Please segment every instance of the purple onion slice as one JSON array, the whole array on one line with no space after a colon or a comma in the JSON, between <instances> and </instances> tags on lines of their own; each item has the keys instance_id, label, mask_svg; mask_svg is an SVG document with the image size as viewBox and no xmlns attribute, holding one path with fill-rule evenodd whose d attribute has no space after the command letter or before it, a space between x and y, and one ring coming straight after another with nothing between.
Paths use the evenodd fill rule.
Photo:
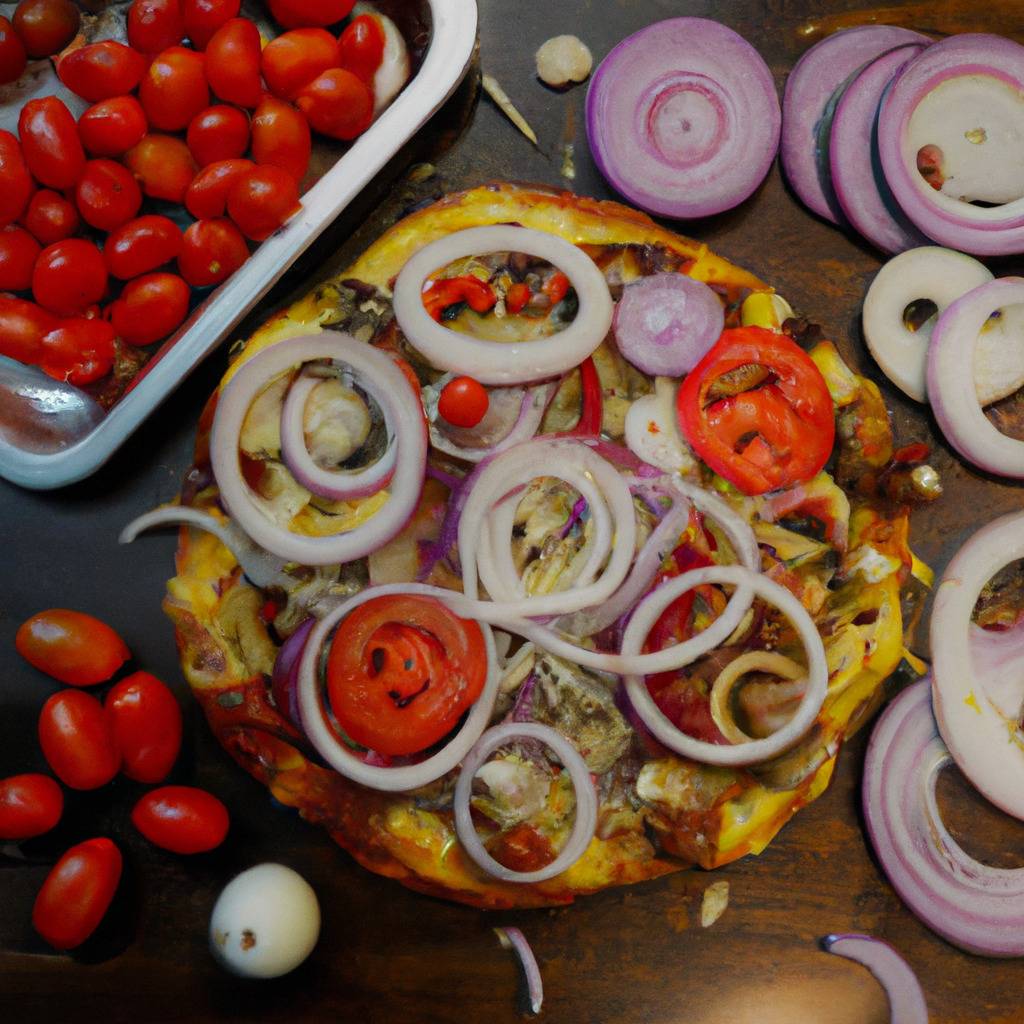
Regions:
<instances>
[{"instance_id":1,"label":"purple onion slice","mask_svg":"<svg viewBox=\"0 0 1024 1024\"><path fill-rule=\"evenodd\" d=\"M903 957L889 944L873 936L854 934L828 935L822 942L823 948L828 952L861 964L869 970L884 988L890 1004L890 1024L928 1024L927 1004L918 979Z\"/></svg>"}]
</instances>

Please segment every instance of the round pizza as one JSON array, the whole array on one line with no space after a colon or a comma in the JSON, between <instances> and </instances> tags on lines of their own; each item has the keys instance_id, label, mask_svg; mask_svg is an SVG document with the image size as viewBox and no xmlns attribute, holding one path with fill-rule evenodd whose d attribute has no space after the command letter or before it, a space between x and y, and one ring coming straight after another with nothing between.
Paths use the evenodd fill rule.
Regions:
<instances>
[{"instance_id":1,"label":"round pizza","mask_svg":"<svg viewBox=\"0 0 1024 1024\"><path fill-rule=\"evenodd\" d=\"M537 188L498 183L451 195L395 224L346 271L268 321L234 356L200 423L195 458L177 506L145 516L130 532L164 521L184 523L167 601L187 679L221 745L281 802L320 826L365 867L425 893L487 908L542 906L695 865L710 869L763 849L792 815L827 789L843 741L878 704L883 682L905 659L900 590L927 573L908 548L908 508L936 488L920 444L895 450L887 412L876 385L852 372L822 333L756 276L623 206Z\"/></svg>"}]
</instances>

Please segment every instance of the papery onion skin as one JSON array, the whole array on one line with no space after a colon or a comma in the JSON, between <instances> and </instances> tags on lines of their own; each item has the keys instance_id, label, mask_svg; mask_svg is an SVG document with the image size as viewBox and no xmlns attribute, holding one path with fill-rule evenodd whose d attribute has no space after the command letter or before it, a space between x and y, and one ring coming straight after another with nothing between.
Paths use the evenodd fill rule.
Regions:
<instances>
[{"instance_id":1,"label":"papery onion skin","mask_svg":"<svg viewBox=\"0 0 1024 1024\"><path fill-rule=\"evenodd\" d=\"M838 934L825 937L822 941L823 948L828 952L861 964L869 970L884 988L890 1004L890 1024L928 1024L928 1010L923 991L914 972L898 952L886 942L868 935L850 934Z\"/></svg>"}]
</instances>

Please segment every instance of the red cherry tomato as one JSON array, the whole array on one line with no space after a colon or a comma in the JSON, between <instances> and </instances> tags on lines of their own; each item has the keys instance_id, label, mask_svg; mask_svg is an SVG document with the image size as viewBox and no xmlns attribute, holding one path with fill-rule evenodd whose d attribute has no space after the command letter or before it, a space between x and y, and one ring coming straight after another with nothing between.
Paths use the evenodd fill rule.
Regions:
<instances>
[{"instance_id":1,"label":"red cherry tomato","mask_svg":"<svg viewBox=\"0 0 1024 1024\"><path fill-rule=\"evenodd\" d=\"M28 101L22 108L19 118L19 135L26 165L34 178L42 184L58 190L69 189L75 185L84 168L85 156L74 118L62 100L52 96Z\"/></svg>"},{"instance_id":2,"label":"red cherry tomato","mask_svg":"<svg viewBox=\"0 0 1024 1024\"><path fill-rule=\"evenodd\" d=\"M160 134L149 134L125 155L124 161L140 183L143 193L149 197L181 203L198 169L186 144L178 138Z\"/></svg>"},{"instance_id":3,"label":"red cherry tomato","mask_svg":"<svg viewBox=\"0 0 1024 1024\"><path fill-rule=\"evenodd\" d=\"M144 111L138 100L132 96L120 96L100 101L85 111L78 121L78 132L85 149L95 156L119 156L138 144L147 133L148 125Z\"/></svg>"},{"instance_id":4,"label":"red cherry tomato","mask_svg":"<svg viewBox=\"0 0 1024 1024\"><path fill-rule=\"evenodd\" d=\"M34 186L19 141L12 133L0 130L0 227L15 221L22 215L32 194Z\"/></svg>"},{"instance_id":5,"label":"red cherry tomato","mask_svg":"<svg viewBox=\"0 0 1024 1024\"><path fill-rule=\"evenodd\" d=\"M219 846L226 836L230 822L228 811L220 800L205 790L192 787L171 785L150 791L138 801L131 813L132 822L142 835L155 845L172 852L186 855L206 852Z\"/></svg>"},{"instance_id":6,"label":"red cherry tomato","mask_svg":"<svg viewBox=\"0 0 1024 1024\"><path fill-rule=\"evenodd\" d=\"M182 277L193 287L205 287L218 284L230 276L245 263L249 256L249 250L243 235L231 221L225 218L195 221L185 232L183 246L178 259L178 268Z\"/></svg>"},{"instance_id":7,"label":"red cherry tomato","mask_svg":"<svg viewBox=\"0 0 1024 1024\"><path fill-rule=\"evenodd\" d=\"M262 51L262 72L268 88L277 96L289 100L293 100L301 89L327 70L341 65L341 54L338 42L332 34L321 28L303 28L286 32L271 41Z\"/></svg>"},{"instance_id":8,"label":"red cherry tomato","mask_svg":"<svg viewBox=\"0 0 1024 1024\"><path fill-rule=\"evenodd\" d=\"M78 386L89 384L106 376L112 370L115 356L115 335L112 325L105 320L97 318L76 317L60 321L57 327L44 336L42 353L39 362L40 368L48 375L57 380L66 381Z\"/></svg>"},{"instance_id":9,"label":"red cherry tomato","mask_svg":"<svg viewBox=\"0 0 1024 1024\"><path fill-rule=\"evenodd\" d=\"M187 133L187 144L198 165L204 167L215 162L242 157L249 148L250 136L249 119L243 111L227 105L215 105L204 110L191 121Z\"/></svg>"},{"instance_id":10,"label":"red cherry tomato","mask_svg":"<svg viewBox=\"0 0 1024 1024\"><path fill-rule=\"evenodd\" d=\"M126 285L119 298L111 307L111 321L116 332L123 341L136 346L149 345L170 335L184 320L187 314L191 292L188 285L180 276L165 272L145 275L134 279Z\"/></svg>"},{"instance_id":11,"label":"red cherry tomato","mask_svg":"<svg viewBox=\"0 0 1024 1024\"><path fill-rule=\"evenodd\" d=\"M60 316L73 316L100 302L106 292L107 270L99 250L94 244L83 239L71 238L50 245L40 253L33 272L32 289L35 300L45 309Z\"/></svg>"},{"instance_id":12,"label":"red cherry tomato","mask_svg":"<svg viewBox=\"0 0 1024 1024\"><path fill-rule=\"evenodd\" d=\"M73 92L92 103L105 99L130 93L139 83L145 70L146 63L145 58L130 47L113 40L105 40L75 49L60 59L57 69L61 81Z\"/></svg>"},{"instance_id":13,"label":"red cherry tomato","mask_svg":"<svg viewBox=\"0 0 1024 1024\"><path fill-rule=\"evenodd\" d=\"M51 609L34 614L20 626L15 639L16 649L31 665L60 682L76 686L87 686L107 681L130 656L129 648L113 629L98 619L85 613L66 609Z\"/></svg>"},{"instance_id":14,"label":"red cherry tomato","mask_svg":"<svg viewBox=\"0 0 1024 1024\"><path fill-rule=\"evenodd\" d=\"M80 14L77 7L69 0L21 0L13 16L14 27L21 38L30 57L35 58L48 57L61 51L76 36L80 23Z\"/></svg>"},{"instance_id":15,"label":"red cherry tomato","mask_svg":"<svg viewBox=\"0 0 1024 1024\"><path fill-rule=\"evenodd\" d=\"M212 91L220 99L244 108L254 108L258 104L263 93L260 69L261 55L261 42L259 32L255 24L246 18L234 18L221 26L210 40L205 51L207 77Z\"/></svg>"},{"instance_id":16,"label":"red cherry tomato","mask_svg":"<svg viewBox=\"0 0 1024 1024\"><path fill-rule=\"evenodd\" d=\"M376 73L382 62L386 43L385 33L378 18L365 13L352 20L341 35L339 42L341 57L341 66L350 71L371 87Z\"/></svg>"},{"instance_id":17,"label":"red cherry tomato","mask_svg":"<svg viewBox=\"0 0 1024 1024\"><path fill-rule=\"evenodd\" d=\"M352 140L364 132L372 124L374 103L372 92L368 86L350 71L338 68L326 71L299 92L296 103L314 130L330 137L345 140Z\"/></svg>"},{"instance_id":18,"label":"red cherry tomato","mask_svg":"<svg viewBox=\"0 0 1024 1024\"><path fill-rule=\"evenodd\" d=\"M141 53L153 55L182 42L185 34L184 22L180 8L179 0L135 0L129 7L127 18L127 35L130 45Z\"/></svg>"},{"instance_id":19,"label":"red cherry tomato","mask_svg":"<svg viewBox=\"0 0 1024 1024\"><path fill-rule=\"evenodd\" d=\"M33 928L55 949L66 950L79 946L95 931L105 915L115 895L122 871L122 857L114 843L106 838L95 838L72 847L63 855L48 875L35 901L32 917Z\"/></svg>"},{"instance_id":20,"label":"red cherry tomato","mask_svg":"<svg viewBox=\"0 0 1024 1024\"><path fill-rule=\"evenodd\" d=\"M240 0L181 0L181 7L186 33L195 48L203 51L218 29L228 21L238 16L240 9Z\"/></svg>"},{"instance_id":21,"label":"red cherry tomato","mask_svg":"<svg viewBox=\"0 0 1024 1024\"><path fill-rule=\"evenodd\" d=\"M142 196L140 188L129 170L121 164L108 159L96 159L88 162L76 188L76 202L83 219L91 226L106 232L112 231L135 217L142 203Z\"/></svg>"},{"instance_id":22,"label":"red cherry tomato","mask_svg":"<svg viewBox=\"0 0 1024 1024\"><path fill-rule=\"evenodd\" d=\"M0 840L20 840L32 838L50 831L59 822L63 809L63 794L59 785L49 776L34 773L13 776L0 780Z\"/></svg>"},{"instance_id":23,"label":"red cherry tomato","mask_svg":"<svg viewBox=\"0 0 1024 1024\"><path fill-rule=\"evenodd\" d=\"M210 100L203 55L181 46L175 46L167 49L154 58L142 79L139 91L139 98L151 127L163 131L181 131L186 129L191 119L209 106Z\"/></svg>"},{"instance_id":24,"label":"red cherry tomato","mask_svg":"<svg viewBox=\"0 0 1024 1024\"><path fill-rule=\"evenodd\" d=\"M25 47L21 39L10 20L4 16L0 16L0 84L6 84L19 80L27 65L27 55Z\"/></svg>"},{"instance_id":25,"label":"red cherry tomato","mask_svg":"<svg viewBox=\"0 0 1024 1024\"><path fill-rule=\"evenodd\" d=\"M183 236L180 228L167 217L159 215L145 215L123 225L108 236L104 245L103 255L110 274L123 281L151 272L175 259L181 249Z\"/></svg>"},{"instance_id":26,"label":"red cherry tomato","mask_svg":"<svg viewBox=\"0 0 1024 1024\"><path fill-rule=\"evenodd\" d=\"M289 103L272 96L266 96L254 112L252 124L252 155L257 164L275 166L287 171L297 183L302 181L307 171L311 155L311 138L309 125L304 115Z\"/></svg>"},{"instance_id":27,"label":"red cherry tomato","mask_svg":"<svg viewBox=\"0 0 1024 1024\"><path fill-rule=\"evenodd\" d=\"M230 159L216 162L205 167L195 178L189 187L185 197L185 205L189 212L198 219L212 219L225 216L228 195L237 179L243 174L255 169L255 163L246 159Z\"/></svg>"},{"instance_id":28,"label":"red cherry tomato","mask_svg":"<svg viewBox=\"0 0 1024 1024\"><path fill-rule=\"evenodd\" d=\"M438 412L448 423L458 427L471 428L479 424L486 414L489 406L489 397L487 391L482 384L473 378L466 376L453 378L442 390L438 402Z\"/></svg>"},{"instance_id":29,"label":"red cherry tomato","mask_svg":"<svg viewBox=\"0 0 1024 1024\"><path fill-rule=\"evenodd\" d=\"M25 228L12 224L0 230L0 291L25 291L31 287L32 273L36 259L41 251L39 243Z\"/></svg>"},{"instance_id":30,"label":"red cherry tomato","mask_svg":"<svg viewBox=\"0 0 1024 1024\"><path fill-rule=\"evenodd\" d=\"M138 782L153 784L160 782L169 774L180 751L182 732L182 720L180 708L170 689L156 677L146 672L136 672L117 683L106 696L105 708L113 736L122 758L122 771L128 777Z\"/></svg>"},{"instance_id":31,"label":"red cherry tomato","mask_svg":"<svg viewBox=\"0 0 1024 1024\"><path fill-rule=\"evenodd\" d=\"M41 189L34 194L24 215L22 223L43 246L74 236L80 226L80 219L76 206L61 194L50 189Z\"/></svg>"},{"instance_id":32,"label":"red cherry tomato","mask_svg":"<svg viewBox=\"0 0 1024 1024\"><path fill-rule=\"evenodd\" d=\"M268 237L300 209L297 187L294 178L284 170L273 166L258 166L252 170L245 172L236 179L228 195L227 213L247 238L261 242Z\"/></svg>"},{"instance_id":33,"label":"red cherry tomato","mask_svg":"<svg viewBox=\"0 0 1024 1024\"><path fill-rule=\"evenodd\" d=\"M287 29L311 26L323 27L334 24L347 17L354 5L354 0L267 0L270 11L275 20Z\"/></svg>"},{"instance_id":34,"label":"red cherry tomato","mask_svg":"<svg viewBox=\"0 0 1024 1024\"><path fill-rule=\"evenodd\" d=\"M120 766L120 756L115 745L101 704L97 699L81 690L64 690L50 697L43 706L38 725L41 749L51 769L66 786L78 790L91 790L105 785L116 775Z\"/></svg>"},{"instance_id":35,"label":"red cherry tomato","mask_svg":"<svg viewBox=\"0 0 1024 1024\"><path fill-rule=\"evenodd\" d=\"M30 364L38 362L41 353L44 336L57 326L57 319L33 302L0 296L0 354Z\"/></svg>"}]
</instances>

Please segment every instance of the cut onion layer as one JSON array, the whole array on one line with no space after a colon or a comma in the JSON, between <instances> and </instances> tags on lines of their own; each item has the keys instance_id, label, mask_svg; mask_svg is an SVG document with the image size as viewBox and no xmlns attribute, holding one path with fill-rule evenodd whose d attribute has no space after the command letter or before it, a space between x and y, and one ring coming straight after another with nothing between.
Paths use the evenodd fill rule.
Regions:
<instances>
[{"instance_id":1,"label":"cut onion layer","mask_svg":"<svg viewBox=\"0 0 1024 1024\"><path fill-rule=\"evenodd\" d=\"M655 23L624 39L604 59L591 80L586 105L588 139L598 167L613 187L643 209L666 216L687 219L711 215L734 207L748 197L766 176L778 147L781 114L772 74L758 52L744 39L722 23L701 18L681 17Z\"/></svg>"},{"instance_id":2,"label":"cut onion layer","mask_svg":"<svg viewBox=\"0 0 1024 1024\"><path fill-rule=\"evenodd\" d=\"M926 678L905 690L882 715L869 742L864 771L863 804L869 836L887 877L910 910L943 938L966 951L992 957L1024 956L1024 869L1007 870L989 867L968 856L953 839L940 818L935 791L938 774L951 757L938 736L931 708L931 685Z\"/></svg>"},{"instance_id":3,"label":"cut onion layer","mask_svg":"<svg viewBox=\"0 0 1024 1024\"><path fill-rule=\"evenodd\" d=\"M470 376L487 385L507 385L536 382L555 377L577 366L598 347L612 325L613 305L604 276L585 252L557 235L512 225L492 225L455 232L423 247L407 261L395 282L393 304L396 320L408 342L436 368ZM525 342L502 342L485 340L458 333L433 320L423 304L422 291L428 278L454 261L469 256L483 256L501 252L520 252L547 260L567 276L580 302L576 317L566 328L549 337Z\"/></svg>"},{"instance_id":4,"label":"cut onion layer","mask_svg":"<svg viewBox=\"0 0 1024 1024\"><path fill-rule=\"evenodd\" d=\"M749 651L739 656L725 666L716 678L710 691L710 712L713 720L721 733L733 744L752 742L755 738L745 733L737 724L731 710L732 694L737 683L747 674L753 672L768 673L790 681L803 681L806 670L791 659L777 653L765 651Z\"/></svg>"},{"instance_id":5,"label":"cut onion layer","mask_svg":"<svg viewBox=\"0 0 1024 1024\"><path fill-rule=\"evenodd\" d=\"M516 953L522 966L526 980L531 1012L536 1015L540 1013L543 1005L543 987L539 966L530 946L521 930L513 927L507 928L496 928L495 932L503 948L512 948Z\"/></svg>"},{"instance_id":6,"label":"cut onion layer","mask_svg":"<svg viewBox=\"0 0 1024 1024\"><path fill-rule=\"evenodd\" d=\"M641 460L671 474L695 472L697 468L696 459L681 435L675 410L677 382L669 377L656 377L654 394L643 396L634 400L627 411L624 426L624 439L630 450Z\"/></svg>"},{"instance_id":7,"label":"cut onion layer","mask_svg":"<svg viewBox=\"0 0 1024 1024\"><path fill-rule=\"evenodd\" d=\"M826 951L861 964L869 970L884 988L890 1004L890 1024L928 1024L928 1010L924 994L916 975L900 954L889 944L872 936L852 934L828 935L821 944Z\"/></svg>"}]
</instances>

